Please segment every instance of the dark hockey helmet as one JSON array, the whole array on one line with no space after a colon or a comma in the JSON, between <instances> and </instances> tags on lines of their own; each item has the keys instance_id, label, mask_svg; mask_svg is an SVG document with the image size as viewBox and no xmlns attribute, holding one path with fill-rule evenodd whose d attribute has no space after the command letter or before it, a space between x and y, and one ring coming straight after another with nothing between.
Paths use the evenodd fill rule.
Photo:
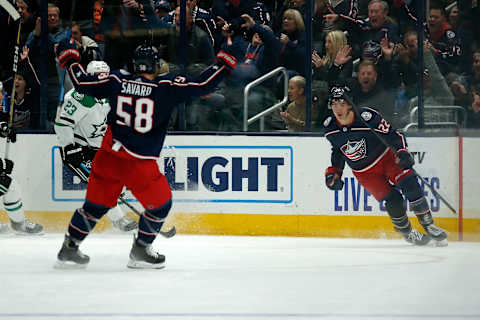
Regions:
<instances>
[{"instance_id":1,"label":"dark hockey helmet","mask_svg":"<svg viewBox=\"0 0 480 320\"><path fill-rule=\"evenodd\" d=\"M328 106L331 110L331 105L334 100L344 100L351 104L352 102L351 103L352 98L350 94L351 90L350 89L347 85L334 85L330 88L329 95Z\"/></svg>"},{"instance_id":2,"label":"dark hockey helmet","mask_svg":"<svg viewBox=\"0 0 480 320\"><path fill-rule=\"evenodd\" d=\"M134 54L133 59L134 73L146 73L153 74L156 70L156 66L159 66L160 60L159 54L157 49L153 46L145 44L142 44L136 48Z\"/></svg>"},{"instance_id":3,"label":"dark hockey helmet","mask_svg":"<svg viewBox=\"0 0 480 320\"><path fill-rule=\"evenodd\" d=\"M372 61L376 64L378 62L382 55L382 50L380 44L374 41L370 40L363 43L362 54L362 58L368 60Z\"/></svg>"}]
</instances>

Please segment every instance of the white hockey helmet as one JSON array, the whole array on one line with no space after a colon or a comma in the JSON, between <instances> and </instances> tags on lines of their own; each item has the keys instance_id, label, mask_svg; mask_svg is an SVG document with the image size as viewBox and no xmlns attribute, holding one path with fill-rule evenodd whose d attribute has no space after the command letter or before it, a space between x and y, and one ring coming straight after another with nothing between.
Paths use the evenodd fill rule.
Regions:
<instances>
[{"instance_id":1,"label":"white hockey helmet","mask_svg":"<svg viewBox=\"0 0 480 320\"><path fill-rule=\"evenodd\" d=\"M95 61L91 61L87 66L86 72L90 74L108 73L110 72L110 68L107 63L106 63L103 61L97 61L93 60Z\"/></svg>"}]
</instances>

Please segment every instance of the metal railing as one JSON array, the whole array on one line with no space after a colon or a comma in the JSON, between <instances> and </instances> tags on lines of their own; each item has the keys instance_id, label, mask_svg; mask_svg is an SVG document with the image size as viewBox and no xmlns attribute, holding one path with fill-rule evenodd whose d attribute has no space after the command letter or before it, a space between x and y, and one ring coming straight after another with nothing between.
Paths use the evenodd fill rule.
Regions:
<instances>
[{"instance_id":1,"label":"metal railing","mask_svg":"<svg viewBox=\"0 0 480 320\"><path fill-rule=\"evenodd\" d=\"M263 132L264 130L264 117L274 111L287 104L288 100L288 75L284 67L279 67L275 69L251 82L245 87L244 92L244 112L243 131L248 131L248 126L260 118L260 131ZM283 99L279 102L257 114L250 118L248 118L248 96L251 89L278 74L283 73L284 89L284 94Z\"/></svg>"},{"instance_id":2,"label":"metal railing","mask_svg":"<svg viewBox=\"0 0 480 320\"><path fill-rule=\"evenodd\" d=\"M459 106L438 106L426 105L424 108L425 128L460 128L466 126L467 116L466 111L463 107ZM417 116L418 110L418 105L410 110L410 123L406 125L402 130L406 131L411 128L416 127L418 128Z\"/></svg>"}]
</instances>

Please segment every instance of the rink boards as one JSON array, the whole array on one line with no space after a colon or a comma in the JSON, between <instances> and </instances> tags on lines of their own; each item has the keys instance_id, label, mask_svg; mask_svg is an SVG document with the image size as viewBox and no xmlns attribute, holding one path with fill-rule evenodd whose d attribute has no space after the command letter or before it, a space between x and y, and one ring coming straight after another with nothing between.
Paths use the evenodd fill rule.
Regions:
<instances>
[{"instance_id":1,"label":"rink boards","mask_svg":"<svg viewBox=\"0 0 480 320\"><path fill-rule=\"evenodd\" d=\"M335 193L324 186L324 172L330 161L330 147L325 138L300 136L262 136L170 135L167 140L158 165L169 181L173 192L174 205L167 224L176 224L178 232L198 234L271 235L385 238L397 237L386 214L384 206L376 201L356 180L348 168L344 173L345 188ZM480 170L477 165L476 152L480 146L480 138L441 137L436 138L410 137L409 148L416 161L416 169L460 214L455 215L426 187L422 186L437 222L451 233L451 239L480 240L480 206L476 189ZM46 230L64 232L73 210L82 205L86 186L63 167L54 135L19 135L17 143L10 145L10 154L15 163L14 173L22 188L25 209L28 215L45 224ZM102 221L96 229L100 231L110 229L109 221ZM140 208L138 202L130 198L132 204ZM5 215L0 215L0 221L5 221Z\"/></svg>"}]
</instances>

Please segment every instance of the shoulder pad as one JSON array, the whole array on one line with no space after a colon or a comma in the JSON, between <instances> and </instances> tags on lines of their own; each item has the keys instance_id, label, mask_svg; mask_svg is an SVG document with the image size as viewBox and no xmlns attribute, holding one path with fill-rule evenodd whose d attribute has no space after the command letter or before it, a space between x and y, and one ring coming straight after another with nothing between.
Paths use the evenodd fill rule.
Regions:
<instances>
[{"instance_id":1,"label":"shoulder pad","mask_svg":"<svg viewBox=\"0 0 480 320\"><path fill-rule=\"evenodd\" d=\"M127 71L128 70L123 69L120 69L119 72L120 74L125 75L129 75L132 74Z\"/></svg>"},{"instance_id":2,"label":"shoulder pad","mask_svg":"<svg viewBox=\"0 0 480 320\"><path fill-rule=\"evenodd\" d=\"M373 116L372 112L364 110L365 111L362 111L360 115L363 119L363 120L368 122L369 121L371 120Z\"/></svg>"},{"instance_id":3,"label":"shoulder pad","mask_svg":"<svg viewBox=\"0 0 480 320\"><path fill-rule=\"evenodd\" d=\"M328 127L332 120L332 117L330 116L326 118L323 124L325 126L323 127Z\"/></svg>"}]
</instances>

